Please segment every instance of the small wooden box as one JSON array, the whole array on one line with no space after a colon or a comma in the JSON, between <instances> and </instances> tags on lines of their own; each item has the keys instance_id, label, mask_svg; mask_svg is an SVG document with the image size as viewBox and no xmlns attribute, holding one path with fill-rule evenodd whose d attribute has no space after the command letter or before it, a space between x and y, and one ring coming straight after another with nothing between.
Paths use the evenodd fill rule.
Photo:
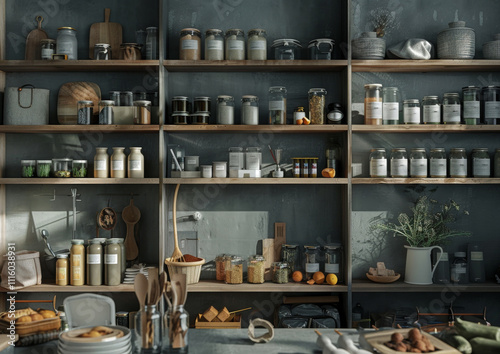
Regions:
<instances>
[{"instance_id":1,"label":"small wooden box","mask_svg":"<svg viewBox=\"0 0 500 354\"><path fill-rule=\"evenodd\" d=\"M200 329L204 328L207 329L237 329L241 328L241 315L237 315L231 320L233 321L225 322L206 322L202 321L201 316L202 315L198 315L195 321L195 328Z\"/></svg>"}]
</instances>

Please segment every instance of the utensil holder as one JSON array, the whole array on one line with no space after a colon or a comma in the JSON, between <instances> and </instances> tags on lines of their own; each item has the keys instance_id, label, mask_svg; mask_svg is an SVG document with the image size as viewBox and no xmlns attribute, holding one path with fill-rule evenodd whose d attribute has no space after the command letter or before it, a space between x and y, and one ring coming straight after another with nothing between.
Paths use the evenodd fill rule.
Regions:
<instances>
[{"instance_id":1,"label":"utensil holder","mask_svg":"<svg viewBox=\"0 0 500 354\"><path fill-rule=\"evenodd\" d=\"M168 352L183 353L188 353L188 341L189 319L189 315L182 304L177 306L169 307L164 316L164 336L168 334L168 337L164 338L164 349L168 347ZM166 343L166 338L168 338L168 343Z\"/></svg>"},{"instance_id":2,"label":"utensil holder","mask_svg":"<svg viewBox=\"0 0 500 354\"><path fill-rule=\"evenodd\" d=\"M140 353L157 354L161 354L162 342L162 325L161 316L155 305L146 305L143 310L139 311L135 318L136 348L140 348Z\"/></svg>"}]
</instances>

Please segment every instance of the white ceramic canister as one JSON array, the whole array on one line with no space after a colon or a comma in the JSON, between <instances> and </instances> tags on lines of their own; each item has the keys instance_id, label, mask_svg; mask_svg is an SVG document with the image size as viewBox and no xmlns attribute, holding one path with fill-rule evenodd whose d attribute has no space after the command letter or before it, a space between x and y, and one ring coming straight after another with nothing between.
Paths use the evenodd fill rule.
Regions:
<instances>
[{"instance_id":1,"label":"white ceramic canister","mask_svg":"<svg viewBox=\"0 0 500 354\"><path fill-rule=\"evenodd\" d=\"M130 147L130 153L128 157L128 178L144 178L144 157L141 151L142 147Z\"/></svg>"},{"instance_id":2,"label":"white ceramic canister","mask_svg":"<svg viewBox=\"0 0 500 354\"><path fill-rule=\"evenodd\" d=\"M212 167L212 176L215 178L226 178L227 176L227 162L225 161L221 161L219 162L213 162Z\"/></svg>"}]
</instances>

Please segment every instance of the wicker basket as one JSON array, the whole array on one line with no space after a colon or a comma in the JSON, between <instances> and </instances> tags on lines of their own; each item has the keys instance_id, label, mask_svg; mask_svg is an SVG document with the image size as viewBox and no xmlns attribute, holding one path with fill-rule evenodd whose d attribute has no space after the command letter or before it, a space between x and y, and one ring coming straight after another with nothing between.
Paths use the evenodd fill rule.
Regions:
<instances>
[{"instance_id":1,"label":"wicker basket","mask_svg":"<svg viewBox=\"0 0 500 354\"><path fill-rule=\"evenodd\" d=\"M359 38L352 40L352 58L354 59L377 60L384 59L385 55L386 45L385 40L376 36L376 32L364 32Z\"/></svg>"},{"instance_id":2,"label":"wicker basket","mask_svg":"<svg viewBox=\"0 0 500 354\"><path fill-rule=\"evenodd\" d=\"M438 34L437 41L437 54L439 59L473 59L475 55L475 33L473 29L465 27L465 21L456 21L448 24L449 28L442 31Z\"/></svg>"},{"instance_id":3,"label":"wicker basket","mask_svg":"<svg viewBox=\"0 0 500 354\"><path fill-rule=\"evenodd\" d=\"M484 59L500 59L500 34L497 34L494 36L495 40L493 41L487 42L483 44L483 53Z\"/></svg>"},{"instance_id":4,"label":"wicker basket","mask_svg":"<svg viewBox=\"0 0 500 354\"><path fill-rule=\"evenodd\" d=\"M186 274L186 284L195 284L199 282L201 272L201 268L204 263L205 265L205 259L199 257L199 261L189 262L172 262L170 258L166 258L165 263L167 266L170 278L174 274Z\"/></svg>"}]
</instances>

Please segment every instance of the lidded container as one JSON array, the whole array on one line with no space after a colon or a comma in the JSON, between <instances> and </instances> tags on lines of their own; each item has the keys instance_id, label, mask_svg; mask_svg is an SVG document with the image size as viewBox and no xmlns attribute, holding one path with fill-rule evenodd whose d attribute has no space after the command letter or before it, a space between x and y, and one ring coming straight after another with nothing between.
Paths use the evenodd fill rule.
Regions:
<instances>
[{"instance_id":1,"label":"lidded container","mask_svg":"<svg viewBox=\"0 0 500 354\"><path fill-rule=\"evenodd\" d=\"M56 54L56 40L52 39L41 39L40 41L41 59L44 60L48 60L52 59L52 54Z\"/></svg>"},{"instance_id":2,"label":"lidded container","mask_svg":"<svg viewBox=\"0 0 500 354\"><path fill-rule=\"evenodd\" d=\"M230 260L231 256L230 255L222 254L217 256L216 256L215 260L216 270L216 280L223 281L225 280L225 263L228 259L229 258Z\"/></svg>"},{"instance_id":3,"label":"lidded container","mask_svg":"<svg viewBox=\"0 0 500 354\"><path fill-rule=\"evenodd\" d=\"M180 50L179 59L182 60L201 60L201 33L198 29L192 28L185 28L180 31L180 35L179 46Z\"/></svg>"},{"instance_id":4,"label":"lidded container","mask_svg":"<svg viewBox=\"0 0 500 354\"><path fill-rule=\"evenodd\" d=\"M293 39L277 39L273 41L272 47L274 54L274 60L296 60L300 59L300 52L302 48L300 41Z\"/></svg>"},{"instance_id":5,"label":"lidded container","mask_svg":"<svg viewBox=\"0 0 500 354\"><path fill-rule=\"evenodd\" d=\"M408 159L407 152L405 148L395 148L391 150L391 166L390 164L391 177L398 178L404 178L408 177Z\"/></svg>"},{"instance_id":6,"label":"lidded container","mask_svg":"<svg viewBox=\"0 0 500 354\"><path fill-rule=\"evenodd\" d=\"M451 281L456 284L464 284L469 282L469 276L467 264L466 252L454 252L454 259L452 263L450 272L451 274Z\"/></svg>"},{"instance_id":7,"label":"lidded container","mask_svg":"<svg viewBox=\"0 0 500 354\"><path fill-rule=\"evenodd\" d=\"M224 34L222 30L218 29L208 29L205 33L205 60L224 60Z\"/></svg>"},{"instance_id":8,"label":"lidded container","mask_svg":"<svg viewBox=\"0 0 500 354\"><path fill-rule=\"evenodd\" d=\"M248 258L247 269L248 282L256 284L264 283L265 263L265 258L260 255L253 255Z\"/></svg>"},{"instance_id":9,"label":"lidded container","mask_svg":"<svg viewBox=\"0 0 500 354\"><path fill-rule=\"evenodd\" d=\"M267 60L267 32L263 29L253 29L248 32L247 45L247 52L248 60Z\"/></svg>"},{"instance_id":10,"label":"lidded container","mask_svg":"<svg viewBox=\"0 0 500 354\"><path fill-rule=\"evenodd\" d=\"M461 118L461 110L460 99L458 93L445 93L443 96L442 108L443 112L443 124L460 124Z\"/></svg>"},{"instance_id":11,"label":"lidded container","mask_svg":"<svg viewBox=\"0 0 500 354\"><path fill-rule=\"evenodd\" d=\"M35 177L36 164L36 160L21 160L21 176L25 178Z\"/></svg>"},{"instance_id":12,"label":"lidded container","mask_svg":"<svg viewBox=\"0 0 500 354\"><path fill-rule=\"evenodd\" d=\"M176 96L172 98L172 112L189 112L189 106L188 97L184 96Z\"/></svg>"},{"instance_id":13,"label":"lidded container","mask_svg":"<svg viewBox=\"0 0 500 354\"><path fill-rule=\"evenodd\" d=\"M299 259L299 249L298 245L294 244L283 244L281 248L281 259L282 261L287 263L288 265L288 272L289 278L292 274L292 273L300 268Z\"/></svg>"},{"instance_id":14,"label":"lidded container","mask_svg":"<svg viewBox=\"0 0 500 354\"><path fill-rule=\"evenodd\" d=\"M324 265L325 275L330 274L336 274L339 284L343 282L343 266L342 249L341 244L337 243L333 243L324 246L324 257L325 263Z\"/></svg>"},{"instance_id":15,"label":"lidded container","mask_svg":"<svg viewBox=\"0 0 500 354\"><path fill-rule=\"evenodd\" d=\"M246 125L259 125L259 100L257 96L250 95L242 96L241 103L242 101L241 116L241 124Z\"/></svg>"},{"instance_id":16,"label":"lidded container","mask_svg":"<svg viewBox=\"0 0 500 354\"><path fill-rule=\"evenodd\" d=\"M467 177L467 157L465 148L450 148L449 163L449 169L450 177L455 178L463 178Z\"/></svg>"},{"instance_id":17,"label":"lidded container","mask_svg":"<svg viewBox=\"0 0 500 354\"><path fill-rule=\"evenodd\" d=\"M138 100L133 102L134 108L134 124L139 125L147 125L151 124L151 101L147 100Z\"/></svg>"},{"instance_id":18,"label":"lidded container","mask_svg":"<svg viewBox=\"0 0 500 354\"><path fill-rule=\"evenodd\" d=\"M87 284L93 286L102 285L103 279L102 280L103 268L103 257L104 251L101 243L101 239L97 238L88 240L87 255Z\"/></svg>"},{"instance_id":19,"label":"lidded container","mask_svg":"<svg viewBox=\"0 0 500 354\"><path fill-rule=\"evenodd\" d=\"M195 112L190 115L191 120L191 124L198 125L204 125L209 124L210 115L209 112Z\"/></svg>"},{"instance_id":20,"label":"lidded container","mask_svg":"<svg viewBox=\"0 0 500 354\"><path fill-rule=\"evenodd\" d=\"M284 262L273 262L272 267L272 281L275 283L281 284L288 283L288 282L289 274L288 276L289 270L288 263Z\"/></svg>"},{"instance_id":21,"label":"lidded container","mask_svg":"<svg viewBox=\"0 0 500 354\"><path fill-rule=\"evenodd\" d=\"M269 124L274 125L286 125L286 111L287 91L285 87L281 86L274 86L269 88Z\"/></svg>"},{"instance_id":22,"label":"lidded container","mask_svg":"<svg viewBox=\"0 0 500 354\"><path fill-rule=\"evenodd\" d=\"M369 163L370 161L370 177L375 178L383 178L387 177L387 163L386 150L383 148L374 148L370 150Z\"/></svg>"},{"instance_id":23,"label":"lidded container","mask_svg":"<svg viewBox=\"0 0 500 354\"><path fill-rule=\"evenodd\" d=\"M323 88L312 88L308 91L309 107L309 119L311 122L311 124L325 124L325 117L326 97L327 91Z\"/></svg>"},{"instance_id":24,"label":"lidded container","mask_svg":"<svg viewBox=\"0 0 500 354\"><path fill-rule=\"evenodd\" d=\"M422 106L423 124L441 124L441 107L438 96L424 96L422 102Z\"/></svg>"},{"instance_id":25,"label":"lidded container","mask_svg":"<svg viewBox=\"0 0 500 354\"><path fill-rule=\"evenodd\" d=\"M470 279L469 279L471 283L485 283L485 268L484 263L483 252L478 249L478 246L474 245L470 252Z\"/></svg>"},{"instance_id":26,"label":"lidded container","mask_svg":"<svg viewBox=\"0 0 500 354\"><path fill-rule=\"evenodd\" d=\"M93 101L87 100L82 100L77 102L77 124L82 125L87 125L91 124L92 119L93 115L93 108L94 104Z\"/></svg>"},{"instance_id":27,"label":"lidded container","mask_svg":"<svg viewBox=\"0 0 500 354\"><path fill-rule=\"evenodd\" d=\"M305 245L304 248L303 261L304 259L304 267L306 274L306 278L307 280L311 279L314 273L320 271L320 247L315 245Z\"/></svg>"},{"instance_id":28,"label":"lidded container","mask_svg":"<svg viewBox=\"0 0 500 354\"><path fill-rule=\"evenodd\" d=\"M87 160L73 160L72 163L72 177L79 178L83 178L87 177L88 165L88 164Z\"/></svg>"},{"instance_id":29,"label":"lidded container","mask_svg":"<svg viewBox=\"0 0 500 354\"><path fill-rule=\"evenodd\" d=\"M36 163L36 173L37 177L41 177L45 178L50 176L52 161L50 160L37 160Z\"/></svg>"},{"instance_id":30,"label":"lidded container","mask_svg":"<svg viewBox=\"0 0 500 354\"><path fill-rule=\"evenodd\" d=\"M106 147L96 147L96 154L94 157L94 177L97 178L108 178L109 176L109 156L107 152L108 148Z\"/></svg>"},{"instance_id":31,"label":"lidded container","mask_svg":"<svg viewBox=\"0 0 500 354\"><path fill-rule=\"evenodd\" d=\"M111 178L125 178L126 176L127 166L126 168L127 157L124 152L125 147L113 147L113 153L110 160L111 169L110 170Z\"/></svg>"},{"instance_id":32,"label":"lidded container","mask_svg":"<svg viewBox=\"0 0 500 354\"><path fill-rule=\"evenodd\" d=\"M335 42L333 39L325 38L315 39L310 41L308 45L309 58L312 60L331 60L333 51L334 50Z\"/></svg>"},{"instance_id":33,"label":"lidded container","mask_svg":"<svg viewBox=\"0 0 500 354\"><path fill-rule=\"evenodd\" d=\"M96 43L94 46L94 59L97 60L110 60L112 57L112 52L111 45L106 43Z\"/></svg>"},{"instance_id":34,"label":"lidded container","mask_svg":"<svg viewBox=\"0 0 500 354\"><path fill-rule=\"evenodd\" d=\"M158 28L156 27L147 27L146 30L147 34L146 35L145 56L147 60L154 60L159 58L158 43Z\"/></svg>"},{"instance_id":35,"label":"lidded container","mask_svg":"<svg viewBox=\"0 0 500 354\"><path fill-rule=\"evenodd\" d=\"M463 104L463 108L462 112L464 121L466 125L475 125L479 124L480 114L480 98L481 88L474 86L468 86L462 88L462 92L463 98L462 100Z\"/></svg>"},{"instance_id":36,"label":"lidded container","mask_svg":"<svg viewBox=\"0 0 500 354\"><path fill-rule=\"evenodd\" d=\"M383 100L382 109L382 117L384 125L394 125L399 123L399 115L400 95L398 87L384 87L382 90L382 102Z\"/></svg>"},{"instance_id":37,"label":"lidded container","mask_svg":"<svg viewBox=\"0 0 500 354\"><path fill-rule=\"evenodd\" d=\"M52 159L52 170L54 177L59 178L64 178L71 177L72 163L73 160L69 158L56 158Z\"/></svg>"},{"instance_id":38,"label":"lidded container","mask_svg":"<svg viewBox=\"0 0 500 354\"><path fill-rule=\"evenodd\" d=\"M71 285L84 285L85 281L85 253L84 240L80 239L71 239L70 258L70 281Z\"/></svg>"},{"instance_id":39,"label":"lidded container","mask_svg":"<svg viewBox=\"0 0 500 354\"><path fill-rule=\"evenodd\" d=\"M492 60L500 59L500 34L496 34L494 35L494 39L493 41L485 42L482 47L484 59L494 59Z\"/></svg>"},{"instance_id":40,"label":"lidded container","mask_svg":"<svg viewBox=\"0 0 500 354\"><path fill-rule=\"evenodd\" d=\"M475 55L475 31L471 28L465 27L466 23L465 21L457 21L448 23L449 28L445 29L438 34L437 39L437 55L439 59L473 59Z\"/></svg>"},{"instance_id":41,"label":"lidded container","mask_svg":"<svg viewBox=\"0 0 500 354\"><path fill-rule=\"evenodd\" d=\"M234 125L234 99L232 96L224 95L220 95L217 99L217 118L216 123L226 125Z\"/></svg>"},{"instance_id":42,"label":"lidded container","mask_svg":"<svg viewBox=\"0 0 500 354\"><path fill-rule=\"evenodd\" d=\"M418 99L408 99L404 101L403 105L404 109L404 123L407 124L420 124L420 103Z\"/></svg>"},{"instance_id":43,"label":"lidded container","mask_svg":"<svg viewBox=\"0 0 500 354\"><path fill-rule=\"evenodd\" d=\"M70 276L69 269L68 254L56 254L57 259L56 264L56 285L63 286L64 286L68 285Z\"/></svg>"},{"instance_id":44,"label":"lidded container","mask_svg":"<svg viewBox=\"0 0 500 354\"><path fill-rule=\"evenodd\" d=\"M430 150L429 163L429 171L430 177L435 178L443 178L447 177L447 161L446 152L444 148L433 148Z\"/></svg>"},{"instance_id":45,"label":"lidded container","mask_svg":"<svg viewBox=\"0 0 500 354\"><path fill-rule=\"evenodd\" d=\"M484 124L492 125L496 125L498 119L500 119L500 86L488 86L482 88L481 92L482 102L482 108L484 120Z\"/></svg>"},{"instance_id":46,"label":"lidded container","mask_svg":"<svg viewBox=\"0 0 500 354\"><path fill-rule=\"evenodd\" d=\"M414 178L424 178L428 176L428 161L425 148L412 148L410 154L410 176Z\"/></svg>"},{"instance_id":47,"label":"lidded container","mask_svg":"<svg viewBox=\"0 0 500 354\"><path fill-rule=\"evenodd\" d=\"M210 97L204 96L199 96L194 98L194 112L206 112L210 113L211 111L211 101Z\"/></svg>"},{"instance_id":48,"label":"lidded container","mask_svg":"<svg viewBox=\"0 0 500 354\"><path fill-rule=\"evenodd\" d=\"M471 155L472 159L472 163L473 177L478 178L486 178L491 177L490 157L488 152L488 148L474 148Z\"/></svg>"},{"instance_id":49,"label":"lidded container","mask_svg":"<svg viewBox=\"0 0 500 354\"><path fill-rule=\"evenodd\" d=\"M78 60L78 46L76 34L76 30L71 27L58 27L57 44L56 43L57 50L57 54L64 54L68 56L68 60Z\"/></svg>"},{"instance_id":50,"label":"lidded container","mask_svg":"<svg viewBox=\"0 0 500 354\"><path fill-rule=\"evenodd\" d=\"M118 238L111 238L106 240L106 244L104 257L105 273L105 284L109 286L115 286L121 284L121 262L122 254L121 247L119 243Z\"/></svg>"},{"instance_id":51,"label":"lidded container","mask_svg":"<svg viewBox=\"0 0 500 354\"><path fill-rule=\"evenodd\" d=\"M383 108L382 99L382 84L364 84L365 93L364 106L365 124L370 125L382 125L382 112L383 114L382 106Z\"/></svg>"},{"instance_id":52,"label":"lidded container","mask_svg":"<svg viewBox=\"0 0 500 354\"><path fill-rule=\"evenodd\" d=\"M250 170L259 170L261 169L262 159L262 155L261 148L259 147L247 147L245 154L245 169Z\"/></svg>"},{"instance_id":53,"label":"lidded container","mask_svg":"<svg viewBox=\"0 0 500 354\"><path fill-rule=\"evenodd\" d=\"M144 168L145 170L144 161L144 155L141 153L142 147L130 147L130 153L127 159L127 167L128 175L127 173L128 178L144 178Z\"/></svg>"},{"instance_id":54,"label":"lidded container","mask_svg":"<svg viewBox=\"0 0 500 354\"><path fill-rule=\"evenodd\" d=\"M114 100L101 100L98 107L99 111L99 124L104 124L109 125L114 123L114 107L115 103Z\"/></svg>"},{"instance_id":55,"label":"lidded container","mask_svg":"<svg viewBox=\"0 0 500 354\"><path fill-rule=\"evenodd\" d=\"M245 154L242 147L230 147L229 150L229 167L230 169L234 168L240 170L246 169L245 168Z\"/></svg>"},{"instance_id":56,"label":"lidded container","mask_svg":"<svg viewBox=\"0 0 500 354\"><path fill-rule=\"evenodd\" d=\"M188 112L176 112L172 114L173 125L174 124L179 125L183 125L188 124L188 122L190 115Z\"/></svg>"},{"instance_id":57,"label":"lidded container","mask_svg":"<svg viewBox=\"0 0 500 354\"><path fill-rule=\"evenodd\" d=\"M242 258L237 256L233 256L226 260L225 267L225 282L228 284L241 284L243 281L243 264L244 262Z\"/></svg>"},{"instance_id":58,"label":"lidded container","mask_svg":"<svg viewBox=\"0 0 500 354\"><path fill-rule=\"evenodd\" d=\"M225 60L245 60L245 41L244 32L240 29L230 29L226 31L225 38Z\"/></svg>"}]
</instances>

